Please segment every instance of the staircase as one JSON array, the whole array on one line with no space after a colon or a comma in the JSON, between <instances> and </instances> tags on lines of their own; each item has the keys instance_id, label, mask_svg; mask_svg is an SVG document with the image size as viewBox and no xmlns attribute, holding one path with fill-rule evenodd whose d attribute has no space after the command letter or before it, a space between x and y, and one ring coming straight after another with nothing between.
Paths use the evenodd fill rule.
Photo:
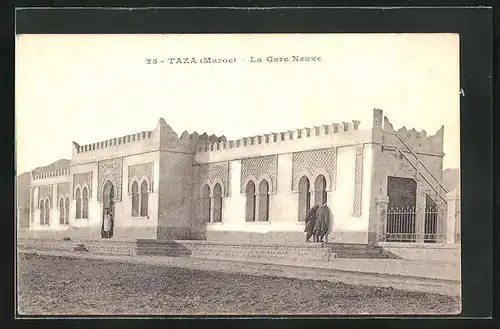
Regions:
<instances>
[{"instance_id":1,"label":"staircase","mask_svg":"<svg viewBox=\"0 0 500 329\"><path fill-rule=\"evenodd\" d=\"M436 201L440 198L446 205L447 201L446 196L447 191L441 182L423 162L415 151L405 139L396 132L391 133L392 135L393 133L406 148L411 155L409 156L404 152L400 149L397 150L401 156L405 158L407 162L415 168L417 175L423 179L434 192L436 197ZM412 157L415 160L411 160Z\"/></svg>"},{"instance_id":2,"label":"staircase","mask_svg":"<svg viewBox=\"0 0 500 329\"><path fill-rule=\"evenodd\" d=\"M393 258L380 247L361 244L317 243L285 244L254 243L203 241L195 240L177 241L137 240L136 255L151 255L175 257L188 257L208 259L247 260L266 260L313 261L326 262L336 258L343 258L372 259L377 258L382 259L389 258Z\"/></svg>"},{"instance_id":3,"label":"staircase","mask_svg":"<svg viewBox=\"0 0 500 329\"><path fill-rule=\"evenodd\" d=\"M199 240L186 240L168 241L146 240L138 240L136 250L137 255L157 255L173 257L189 257L207 259L214 259L235 260L250 261L254 260L267 261L285 260L294 261L327 261L336 256L329 248L319 244L277 244L261 243L223 242Z\"/></svg>"}]
</instances>

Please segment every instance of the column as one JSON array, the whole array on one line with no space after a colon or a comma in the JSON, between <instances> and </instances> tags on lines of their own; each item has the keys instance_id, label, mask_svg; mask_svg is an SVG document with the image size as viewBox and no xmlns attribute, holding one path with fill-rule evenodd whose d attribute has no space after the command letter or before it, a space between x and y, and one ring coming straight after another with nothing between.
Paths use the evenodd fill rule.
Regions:
<instances>
[{"instance_id":1,"label":"column","mask_svg":"<svg viewBox=\"0 0 500 329\"><path fill-rule=\"evenodd\" d=\"M259 222L260 216L259 217L260 203L260 194L258 189L256 186L255 197L255 207L254 218L254 222Z\"/></svg>"},{"instance_id":2,"label":"column","mask_svg":"<svg viewBox=\"0 0 500 329\"><path fill-rule=\"evenodd\" d=\"M52 193L52 201L50 215L50 222L49 227L59 226L59 213L58 202L57 198L58 188L57 184L53 184Z\"/></svg>"},{"instance_id":3,"label":"column","mask_svg":"<svg viewBox=\"0 0 500 329\"><path fill-rule=\"evenodd\" d=\"M310 207L311 209L313 205L318 204L319 206L323 205L319 202L322 201L317 198L316 190L315 192L314 188L310 188Z\"/></svg>"},{"instance_id":4,"label":"column","mask_svg":"<svg viewBox=\"0 0 500 329\"><path fill-rule=\"evenodd\" d=\"M457 220L456 215L455 202L455 198L450 196L447 196L447 213L446 220L448 221L447 225L446 234L446 242L449 243L454 243L455 241Z\"/></svg>"},{"instance_id":5,"label":"column","mask_svg":"<svg viewBox=\"0 0 500 329\"><path fill-rule=\"evenodd\" d=\"M387 211L389 200L390 199L386 196L380 196L375 199L378 219L378 225L377 240L378 242L382 242L385 240L384 237L386 231L387 217Z\"/></svg>"},{"instance_id":6,"label":"column","mask_svg":"<svg viewBox=\"0 0 500 329\"><path fill-rule=\"evenodd\" d=\"M214 215L215 205L214 198L213 194L212 194L209 199L210 201L210 211L209 215L208 222L213 222L214 220ZM213 191L210 192L213 193ZM207 220L206 218L205 220Z\"/></svg>"},{"instance_id":7,"label":"column","mask_svg":"<svg viewBox=\"0 0 500 329\"><path fill-rule=\"evenodd\" d=\"M448 218L447 217L447 204L443 199L442 201L441 197L438 203L438 216L437 231L438 237L437 241L442 243L447 241L447 226L448 228L447 222Z\"/></svg>"},{"instance_id":8,"label":"column","mask_svg":"<svg viewBox=\"0 0 500 329\"><path fill-rule=\"evenodd\" d=\"M424 243L425 223L425 217L426 195L426 190L422 184L417 184L416 208L416 219L415 228L416 238L416 242L420 243Z\"/></svg>"}]
</instances>

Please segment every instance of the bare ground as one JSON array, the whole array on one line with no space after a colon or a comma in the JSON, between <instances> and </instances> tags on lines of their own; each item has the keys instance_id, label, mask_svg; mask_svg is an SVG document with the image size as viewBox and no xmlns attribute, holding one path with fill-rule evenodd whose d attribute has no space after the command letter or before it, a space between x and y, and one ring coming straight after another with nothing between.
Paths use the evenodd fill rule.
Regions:
<instances>
[{"instance_id":1,"label":"bare ground","mask_svg":"<svg viewBox=\"0 0 500 329\"><path fill-rule=\"evenodd\" d=\"M44 256L33 254L20 254L18 266L18 309L20 314L29 315L251 315L356 315L365 314L388 315L415 314L457 314L460 308L460 298L428 293L412 292L391 288L371 287L333 282L226 273L161 266L75 258Z\"/></svg>"}]
</instances>

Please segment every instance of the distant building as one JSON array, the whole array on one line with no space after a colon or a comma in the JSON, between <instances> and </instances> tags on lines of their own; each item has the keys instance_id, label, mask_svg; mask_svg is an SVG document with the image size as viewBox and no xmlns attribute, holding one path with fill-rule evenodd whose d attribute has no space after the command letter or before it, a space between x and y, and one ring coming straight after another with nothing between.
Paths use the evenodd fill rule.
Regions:
<instances>
[{"instance_id":1,"label":"distant building","mask_svg":"<svg viewBox=\"0 0 500 329\"><path fill-rule=\"evenodd\" d=\"M372 125L361 130L359 120L227 141L225 137L185 132L179 137L161 118L154 130L85 145L74 143L70 167L62 170L33 174L30 187L30 214L29 231L39 236L67 236L88 239L102 239L104 209L109 207L114 219L111 239L197 239L251 241L300 242L304 240L304 219L307 209L314 204L327 203L332 212L331 241L353 243L402 242L445 242L450 223L447 219L447 192L442 185L443 145L443 127L435 135L427 136L426 132L403 128L395 130L381 110L374 109Z\"/></svg>"}]
</instances>

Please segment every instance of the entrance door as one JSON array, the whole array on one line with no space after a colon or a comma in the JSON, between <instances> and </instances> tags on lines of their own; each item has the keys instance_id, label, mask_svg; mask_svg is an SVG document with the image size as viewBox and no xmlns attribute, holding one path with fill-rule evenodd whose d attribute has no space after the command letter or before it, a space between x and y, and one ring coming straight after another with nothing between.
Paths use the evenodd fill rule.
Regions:
<instances>
[{"instance_id":1,"label":"entrance door","mask_svg":"<svg viewBox=\"0 0 500 329\"><path fill-rule=\"evenodd\" d=\"M104 230L104 217L106 208L109 208L112 218L112 224L110 232L110 237L114 236L113 235L114 226L115 218L114 187L112 183L108 180L105 184L104 186L103 193L103 209L102 218L101 233L101 237L104 238L105 237Z\"/></svg>"}]
</instances>

